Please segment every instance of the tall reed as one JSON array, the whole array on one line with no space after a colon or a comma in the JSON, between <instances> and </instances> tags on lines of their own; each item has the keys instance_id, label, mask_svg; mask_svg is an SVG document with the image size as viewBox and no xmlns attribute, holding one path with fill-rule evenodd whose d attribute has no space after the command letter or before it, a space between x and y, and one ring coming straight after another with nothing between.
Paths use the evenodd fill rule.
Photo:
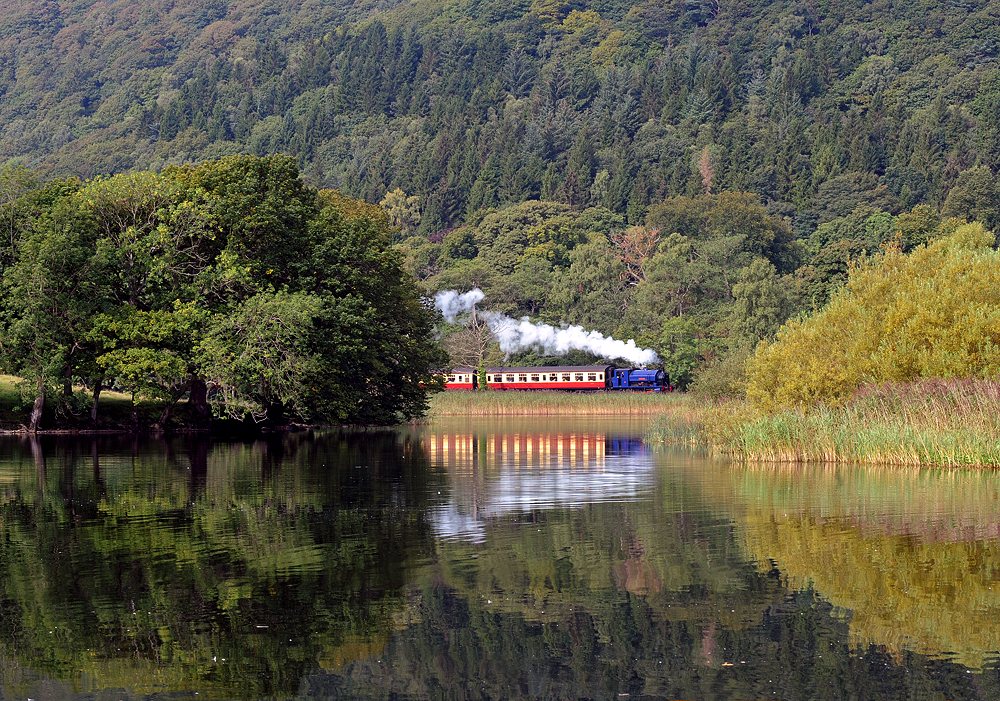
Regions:
<instances>
[{"instance_id":1,"label":"tall reed","mask_svg":"<svg viewBox=\"0 0 1000 701\"><path fill-rule=\"evenodd\" d=\"M824 462L850 461L891 465L1000 466L1000 382L980 380L930 380L907 384L892 384L864 387L842 406L817 405L811 408L762 414L743 402L722 403L708 409L704 415L702 440L717 451L750 461L801 462L813 461ZM668 441L671 429L661 421L650 435Z\"/></svg>"},{"instance_id":2,"label":"tall reed","mask_svg":"<svg viewBox=\"0 0 1000 701\"><path fill-rule=\"evenodd\" d=\"M432 397L428 414L430 418L445 416L511 416L582 415L638 415L675 414L682 413L689 404L687 398L680 395L655 393L596 392L592 393L550 392L516 392L486 391L482 392L443 392Z\"/></svg>"}]
</instances>

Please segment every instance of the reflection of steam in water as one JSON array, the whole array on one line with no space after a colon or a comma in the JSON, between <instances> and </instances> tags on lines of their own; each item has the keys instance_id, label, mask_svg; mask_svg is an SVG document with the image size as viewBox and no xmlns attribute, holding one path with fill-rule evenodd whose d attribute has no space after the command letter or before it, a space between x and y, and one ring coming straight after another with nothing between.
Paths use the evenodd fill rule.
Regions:
<instances>
[{"instance_id":1,"label":"reflection of steam in water","mask_svg":"<svg viewBox=\"0 0 1000 701\"><path fill-rule=\"evenodd\" d=\"M654 485L653 463L648 449L638 437L609 436L604 433L493 433L484 435L468 434L431 434L424 437L424 446L432 464L447 469L452 489L448 502L431 509L430 518L435 534L445 538L458 538L480 542L485 539L485 526L489 519L538 510L575 507L604 502L631 501L650 493Z\"/></svg>"}]
</instances>

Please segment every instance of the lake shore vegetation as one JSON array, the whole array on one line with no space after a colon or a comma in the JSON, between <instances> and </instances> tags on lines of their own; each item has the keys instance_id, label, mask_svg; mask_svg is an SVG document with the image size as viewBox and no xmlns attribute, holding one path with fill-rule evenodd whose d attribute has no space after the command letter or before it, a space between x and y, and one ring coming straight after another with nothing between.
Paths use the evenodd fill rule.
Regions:
<instances>
[{"instance_id":1,"label":"lake shore vegetation","mask_svg":"<svg viewBox=\"0 0 1000 701\"><path fill-rule=\"evenodd\" d=\"M663 444L691 444L746 462L819 463L851 462L894 466L1000 467L1000 382L980 380L926 380L918 382L865 387L839 405L819 404L804 408L787 408L771 412L763 411L744 401L692 404L685 414L663 414L655 419L647 436L652 442Z\"/></svg>"},{"instance_id":2,"label":"lake shore vegetation","mask_svg":"<svg viewBox=\"0 0 1000 701\"><path fill-rule=\"evenodd\" d=\"M807 462L851 461L885 465L1000 466L1000 257L993 233L977 222L942 220L923 242L905 251L898 240L888 242L879 252L850 263L845 282L819 310L787 322L728 372L729 392L712 392L721 384L695 383L690 393L657 395L472 392L454 392L434 399L431 416L572 415L645 415L654 417L650 437L654 442L695 445L746 461Z\"/></svg>"},{"instance_id":3,"label":"lake shore vegetation","mask_svg":"<svg viewBox=\"0 0 1000 701\"><path fill-rule=\"evenodd\" d=\"M440 393L432 397L429 403L429 418L452 416L577 416L644 415L677 414L690 404L690 399L679 394L663 393L598 393L495 391L457 391Z\"/></svg>"},{"instance_id":4,"label":"lake shore vegetation","mask_svg":"<svg viewBox=\"0 0 1000 701\"><path fill-rule=\"evenodd\" d=\"M87 408L89 428L122 427L118 417L101 417L102 395L113 389L129 396L132 430L168 429L178 424L177 407L184 405L183 428L208 429L216 417L255 427L278 427L293 422L390 424L421 414L443 356L432 336L434 320L412 279L401 270L386 217L380 208L306 185L292 158L233 156L203 163L103 177L32 183L2 207L7 235L0 246L0 371L20 378L15 391L4 389L25 431L78 425L74 418ZM160 414L144 420L133 398Z\"/></svg>"},{"instance_id":5,"label":"lake shore vegetation","mask_svg":"<svg viewBox=\"0 0 1000 701\"><path fill-rule=\"evenodd\" d=\"M747 363L746 400L721 402L706 409L700 425L704 443L721 452L749 461L820 462L853 461L889 465L1000 466L1000 257L993 234L977 223L956 223L935 239L906 254L894 246L851 269L846 285L817 314L783 325L772 342L762 342ZM654 439L669 440L672 428L664 424L653 430Z\"/></svg>"}]
</instances>

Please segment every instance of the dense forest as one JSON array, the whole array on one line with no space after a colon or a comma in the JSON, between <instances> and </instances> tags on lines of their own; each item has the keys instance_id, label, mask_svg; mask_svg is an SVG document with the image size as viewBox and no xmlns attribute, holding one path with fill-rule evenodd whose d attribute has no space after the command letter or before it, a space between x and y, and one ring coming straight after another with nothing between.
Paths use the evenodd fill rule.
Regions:
<instances>
[{"instance_id":1,"label":"dense forest","mask_svg":"<svg viewBox=\"0 0 1000 701\"><path fill-rule=\"evenodd\" d=\"M371 3L358 4L156 1L137 8L122 1L8 3L0 27L0 159L32 168L42 179L164 167L227 154L290 154L313 185L383 205L404 265L428 291L480 286L491 309L555 323L577 323L654 348L677 384L724 395L742 392L744 360L787 320L823 307L857 261L892 246L906 253L968 221L1000 227L1000 8L987 0L947 3L673 0L668 3L566 0ZM537 357L504 358L473 329L452 328L444 339L454 362L545 361ZM0 196L10 200L7 176Z\"/></svg>"},{"instance_id":2,"label":"dense forest","mask_svg":"<svg viewBox=\"0 0 1000 701\"><path fill-rule=\"evenodd\" d=\"M0 22L0 157L24 159L62 174L91 175L239 152L290 152L316 182L374 202L396 188L420 200L419 231L428 235L463 221L479 210L537 199L601 206L640 224L648 206L669 196L728 190L754 191L775 214L793 216L800 234L865 202L898 212L922 203L963 210L968 188L993 187L988 174L1000 168L1000 9L987 0L938 3L677 0L669 3L571 0L410 2L393 7L274 2L254 8L229 0L133 3L106 0L67 4L6 1Z\"/></svg>"}]
</instances>

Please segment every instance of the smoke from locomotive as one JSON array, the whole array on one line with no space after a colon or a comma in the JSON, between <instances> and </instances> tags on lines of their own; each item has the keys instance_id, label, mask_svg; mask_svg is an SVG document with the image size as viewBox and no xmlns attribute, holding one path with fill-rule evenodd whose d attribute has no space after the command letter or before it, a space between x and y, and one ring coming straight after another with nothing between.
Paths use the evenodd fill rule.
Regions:
<instances>
[{"instance_id":1,"label":"smoke from locomotive","mask_svg":"<svg viewBox=\"0 0 1000 701\"><path fill-rule=\"evenodd\" d=\"M447 322L452 323L461 315L471 312L477 303L483 300L485 296L481 289L475 288L463 294L453 290L442 291L436 294L434 300L435 308L440 311Z\"/></svg>"},{"instance_id":2,"label":"smoke from locomotive","mask_svg":"<svg viewBox=\"0 0 1000 701\"><path fill-rule=\"evenodd\" d=\"M624 341L578 326L558 328L548 324L532 322L527 316L519 320L496 312L484 311L479 313L500 345L501 350L506 354L532 349L549 355L560 356L574 350L583 350L601 358L625 360L635 365L646 366L658 363L659 359L654 350L638 347L633 339ZM435 308L439 310L447 321L452 322L461 316L470 313L486 296L478 287L465 293L450 290L439 292L435 297Z\"/></svg>"}]
</instances>

